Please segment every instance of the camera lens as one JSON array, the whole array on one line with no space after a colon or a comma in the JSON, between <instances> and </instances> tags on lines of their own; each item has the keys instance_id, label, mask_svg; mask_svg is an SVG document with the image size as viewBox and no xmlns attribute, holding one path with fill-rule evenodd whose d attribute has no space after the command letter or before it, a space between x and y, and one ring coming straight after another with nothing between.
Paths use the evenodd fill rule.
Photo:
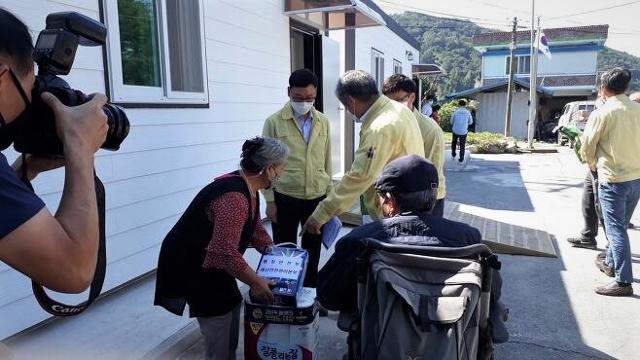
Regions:
<instances>
[{"instance_id":1,"label":"camera lens","mask_svg":"<svg viewBox=\"0 0 640 360\"><path fill-rule=\"evenodd\" d=\"M107 117L108 130L105 142L101 147L105 149L114 151L119 150L121 144L127 136L129 132L130 123L124 111L118 106L111 104L104 104L103 110Z\"/></svg>"}]
</instances>

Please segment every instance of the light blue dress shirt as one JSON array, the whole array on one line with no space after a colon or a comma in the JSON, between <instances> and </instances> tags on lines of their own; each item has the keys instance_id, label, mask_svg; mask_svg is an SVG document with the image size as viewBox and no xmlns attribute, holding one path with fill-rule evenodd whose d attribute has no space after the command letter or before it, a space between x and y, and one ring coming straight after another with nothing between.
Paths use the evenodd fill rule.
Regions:
<instances>
[{"instance_id":1,"label":"light blue dress shirt","mask_svg":"<svg viewBox=\"0 0 640 360\"><path fill-rule=\"evenodd\" d=\"M473 119L471 114L469 110L465 107L459 107L452 115L451 120L452 128L452 132L458 135L465 135L468 133L468 129L469 125L473 124Z\"/></svg>"},{"instance_id":2,"label":"light blue dress shirt","mask_svg":"<svg viewBox=\"0 0 640 360\"><path fill-rule=\"evenodd\" d=\"M307 114L296 117L296 120L300 129L304 139L307 144L309 143L310 138L312 130L312 123L313 119L311 110Z\"/></svg>"}]
</instances>

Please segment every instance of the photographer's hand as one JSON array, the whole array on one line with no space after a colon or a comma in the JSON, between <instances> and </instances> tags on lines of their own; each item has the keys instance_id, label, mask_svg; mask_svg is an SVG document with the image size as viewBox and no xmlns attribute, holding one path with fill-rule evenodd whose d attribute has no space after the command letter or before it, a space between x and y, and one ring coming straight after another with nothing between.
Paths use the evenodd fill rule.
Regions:
<instances>
[{"instance_id":1,"label":"photographer's hand","mask_svg":"<svg viewBox=\"0 0 640 360\"><path fill-rule=\"evenodd\" d=\"M80 152L84 155L91 155L98 150L105 140L108 128L107 123L107 118L102 109L107 100L105 94L93 94L91 100L84 104L74 107L69 107L61 103L55 96L46 92L41 95L44 102L51 107L55 115L58 135L65 147L65 156L72 152Z\"/></svg>"},{"instance_id":2,"label":"photographer's hand","mask_svg":"<svg viewBox=\"0 0 640 360\"><path fill-rule=\"evenodd\" d=\"M94 95L92 100L82 105L74 107L67 107L51 94L45 92L41 97L53 110L56 120L57 132L64 145L65 169L65 178L62 198L54 218L45 208L0 241L0 253L2 260L29 276L35 281L55 291L77 293L81 292L89 286L94 275L97 257L99 232L97 204L94 179L94 154L105 140L107 128L107 120L102 108L106 101L105 95Z\"/></svg>"},{"instance_id":3,"label":"photographer's hand","mask_svg":"<svg viewBox=\"0 0 640 360\"><path fill-rule=\"evenodd\" d=\"M64 166L65 162L64 157L54 156L49 157L43 156L36 156L29 154L25 155L26 165L26 174L27 180L32 181L39 173L55 169ZM12 165L12 167L17 174L21 177L23 174L25 164L23 162L23 157L20 155Z\"/></svg>"}]
</instances>

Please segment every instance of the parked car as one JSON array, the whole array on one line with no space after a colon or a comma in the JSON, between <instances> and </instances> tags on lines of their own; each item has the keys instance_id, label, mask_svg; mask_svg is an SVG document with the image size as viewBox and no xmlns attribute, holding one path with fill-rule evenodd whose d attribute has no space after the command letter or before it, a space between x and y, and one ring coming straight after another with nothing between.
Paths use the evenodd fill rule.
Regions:
<instances>
[{"instance_id":1,"label":"parked car","mask_svg":"<svg viewBox=\"0 0 640 360\"><path fill-rule=\"evenodd\" d=\"M595 108L595 101L590 101L576 101L567 103L563 109L563 111L558 120L558 126L574 126L583 131L590 114ZM558 132L558 144L564 145L570 142L568 138L560 132Z\"/></svg>"}]
</instances>

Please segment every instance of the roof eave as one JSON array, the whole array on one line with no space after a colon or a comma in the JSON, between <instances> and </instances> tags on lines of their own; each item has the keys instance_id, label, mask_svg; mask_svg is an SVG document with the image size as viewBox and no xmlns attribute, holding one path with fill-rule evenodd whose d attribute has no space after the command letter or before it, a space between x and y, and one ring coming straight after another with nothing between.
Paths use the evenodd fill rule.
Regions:
<instances>
[{"instance_id":1,"label":"roof eave","mask_svg":"<svg viewBox=\"0 0 640 360\"><path fill-rule=\"evenodd\" d=\"M582 39L578 40L556 41L550 41L549 44L550 47L556 46L577 45L604 45L607 39ZM499 44L474 44L474 49L480 52L485 52L491 50L503 50L509 48L509 43L501 43ZM527 42L521 42L516 45L518 49L519 48L529 48L531 43Z\"/></svg>"}]
</instances>

